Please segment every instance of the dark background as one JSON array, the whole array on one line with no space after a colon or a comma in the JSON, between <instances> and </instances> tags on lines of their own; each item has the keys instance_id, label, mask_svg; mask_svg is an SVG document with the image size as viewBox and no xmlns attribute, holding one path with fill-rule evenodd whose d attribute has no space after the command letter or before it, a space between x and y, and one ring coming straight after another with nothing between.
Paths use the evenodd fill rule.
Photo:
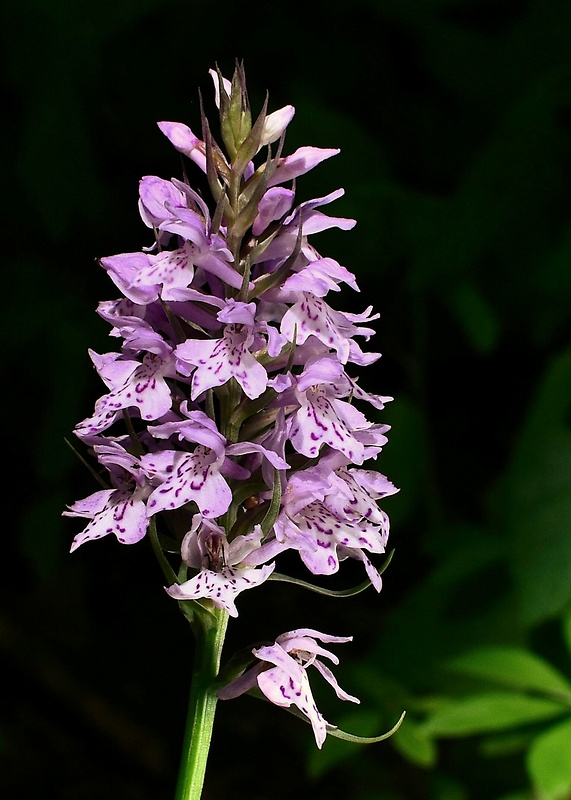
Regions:
<instances>
[{"instance_id":1,"label":"dark background","mask_svg":"<svg viewBox=\"0 0 571 800\"><path fill-rule=\"evenodd\" d=\"M396 399L378 418L393 425L389 444L377 464L402 490L387 502L395 554L382 591L336 601L272 583L240 599L240 618L231 624L227 650L301 626L356 638L338 649L340 685L362 698L362 706L348 709L325 690L320 704L327 719L366 736L386 729L407 709L400 740L360 748L335 741L317 755L309 726L250 697L220 704L204 797L287 798L291 796L394 800L520 800L532 797L523 744L489 757L478 735L435 741L421 732L433 698L472 689L450 678L446 659L488 642L515 645L540 655L570 676L564 633L571 595L571 377L570 326L571 5L558 1L380 0L259 5L157 0L105 0L88 6L69 0L7 0L2 7L3 96L2 203L3 234L4 540L0 589L0 797L159 799L173 797L193 650L189 630L169 598L147 542L128 548L108 539L67 554L80 521L60 518L64 506L96 490L91 478L63 443L103 391L87 355L88 346L103 353L117 346L95 311L97 301L118 296L96 259L151 243L137 212L138 179L146 174L181 177L181 160L154 124L160 119L183 121L199 133L198 88L212 111L211 66L231 75L235 58L244 59L254 111L269 90L271 111L289 102L297 108L286 139L286 153L303 144L341 148L341 153L298 181L299 198L319 197L343 185L347 194L328 211L359 220L353 232L325 232L312 240L319 250L356 272L362 295L331 300L339 308L361 310L371 301L381 313L373 348L384 352L380 363L362 372L362 386ZM356 564L343 564L336 586L347 587L363 578Z\"/></svg>"}]
</instances>

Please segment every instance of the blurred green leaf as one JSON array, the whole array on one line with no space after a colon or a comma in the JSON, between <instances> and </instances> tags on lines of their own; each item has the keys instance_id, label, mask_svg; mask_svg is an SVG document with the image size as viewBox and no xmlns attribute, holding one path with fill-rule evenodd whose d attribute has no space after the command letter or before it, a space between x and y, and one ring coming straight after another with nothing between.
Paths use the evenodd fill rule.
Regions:
<instances>
[{"instance_id":1,"label":"blurred green leaf","mask_svg":"<svg viewBox=\"0 0 571 800\"><path fill-rule=\"evenodd\" d=\"M489 70L490 46L496 47L495 56L503 62L513 41L497 40L492 44L489 36L446 24L438 27L443 38L433 38L429 45L434 47L437 58L449 49L466 64L466 53L473 53L481 67L473 72L476 81L469 89L479 90L490 81L484 103L498 103L485 126L462 153L464 161L455 191L439 201L441 206L435 215L433 198L403 211L403 227L414 265L409 273L425 291L445 300L478 353L491 352L501 329L518 320L536 341L561 326L567 318L570 294L567 278L559 283L557 291L542 290L542 267L549 264L554 238L564 239L569 216L562 212L567 203L565 182L561 180L561 159L566 157L567 136L560 121L560 109L569 103L569 64L555 62L539 74L531 74L511 87L508 95L493 99L499 88L498 75ZM456 69L447 75L465 81L467 71Z\"/></svg>"},{"instance_id":2,"label":"blurred green leaf","mask_svg":"<svg viewBox=\"0 0 571 800\"><path fill-rule=\"evenodd\" d=\"M391 425L390 440L383 452L383 464L382 469L400 489L399 493L390 498L390 515L392 524L397 527L410 517L420 501L427 470L429 447L425 420L418 406L414 401L403 395L386 407L379 416L379 422Z\"/></svg>"},{"instance_id":3,"label":"blurred green leaf","mask_svg":"<svg viewBox=\"0 0 571 800\"><path fill-rule=\"evenodd\" d=\"M450 675L442 687L441 665L443 661L477 644L505 641L515 645L520 644L523 634L517 623L517 610L505 565L502 540L483 527L458 524L439 528L443 535L429 555L439 558L424 581L413 587L398 608L392 609L385 622L385 632L371 658L393 677L414 688L416 692L449 693ZM394 563L399 563L399 551L397 547Z\"/></svg>"},{"instance_id":4,"label":"blurred green leaf","mask_svg":"<svg viewBox=\"0 0 571 800\"><path fill-rule=\"evenodd\" d=\"M391 741L396 750L400 752L408 761L421 767L430 768L435 765L437 756L437 749L434 740L426 734L421 725L408 715L398 730L392 737Z\"/></svg>"},{"instance_id":5,"label":"blurred green leaf","mask_svg":"<svg viewBox=\"0 0 571 800\"><path fill-rule=\"evenodd\" d=\"M490 692L446 701L424 722L424 733L433 736L464 736L511 728L552 718L565 713L567 707L554 701L506 692Z\"/></svg>"},{"instance_id":6,"label":"blurred green leaf","mask_svg":"<svg viewBox=\"0 0 571 800\"><path fill-rule=\"evenodd\" d=\"M558 354L554 355L546 367L544 375L539 385L526 419L514 452L515 465L522 470L524 462L536 452L541 435L546 429L557 430L568 422L568 414L571 407L571 349L567 348Z\"/></svg>"},{"instance_id":7,"label":"blurred green leaf","mask_svg":"<svg viewBox=\"0 0 571 800\"><path fill-rule=\"evenodd\" d=\"M560 695L571 702L571 684L555 668L538 656L524 649L504 646L487 646L470 651L448 662L447 666L457 672L474 677L483 679L520 689L537 691L546 694Z\"/></svg>"},{"instance_id":8,"label":"blurred green leaf","mask_svg":"<svg viewBox=\"0 0 571 800\"><path fill-rule=\"evenodd\" d=\"M571 791L571 717L570 717L536 737L529 750L527 760L527 767L531 778L541 800L567 800Z\"/></svg>"},{"instance_id":9,"label":"blurred green leaf","mask_svg":"<svg viewBox=\"0 0 571 800\"><path fill-rule=\"evenodd\" d=\"M566 644L569 655L571 656L571 611L569 611L563 616L562 623L562 629L564 640Z\"/></svg>"},{"instance_id":10,"label":"blurred green leaf","mask_svg":"<svg viewBox=\"0 0 571 800\"><path fill-rule=\"evenodd\" d=\"M571 406L571 351L566 350L552 358L545 372L524 422L509 465L492 493L490 510L497 518L497 527L509 529L511 544L511 566L518 591L523 621L530 626L559 613L571 599L571 431L568 426L568 417Z\"/></svg>"},{"instance_id":11,"label":"blurred green leaf","mask_svg":"<svg viewBox=\"0 0 571 800\"><path fill-rule=\"evenodd\" d=\"M519 522L514 531L516 537L514 565L515 578L519 586L523 618L530 624L536 624L545 619L556 616L571 598L571 492L560 496L547 499L544 503L529 508L529 517ZM571 466L571 434L566 434L565 439L553 447L552 458L564 468Z\"/></svg>"},{"instance_id":12,"label":"blurred green leaf","mask_svg":"<svg viewBox=\"0 0 571 800\"><path fill-rule=\"evenodd\" d=\"M308 770L310 777L316 778L331 770L339 764L357 756L362 749L362 744L348 742L328 735L321 751L313 747L308 758ZM382 726L381 715L372 711L360 710L344 714L340 720L340 725L343 729L358 730L363 736L374 736Z\"/></svg>"},{"instance_id":13,"label":"blurred green leaf","mask_svg":"<svg viewBox=\"0 0 571 800\"><path fill-rule=\"evenodd\" d=\"M535 338L538 344L545 345L560 329L564 329L569 319L569 309L571 301L571 271L568 267L571 263L571 226L568 226L545 255L543 263L538 266L538 272L541 276L541 280L535 280L535 287L537 294L536 312L534 316L535 330Z\"/></svg>"},{"instance_id":14,"label":"blurred green leaf","mask_svg":"<svg viewBox=\"0 0 571 800\"><path fill-rule=\"evenodd\" d=\"M479 353L487 353L493 350L497 343L500 331L500 323L498 317L475 283L467 281L460 284L454 288L449 297L449 302L458 319L459 323L464 330L474 350Z\"/></svg>"},{"instance_id":15,"label":"blurred green leaf","mask_svg":"<svg viewBox=\"0 0 571 800\"><path fill-rule=\"evenodd\" d=\"M431 782L430 795L430 800L466 800L467 796L467 790L458 780L447 775L435 773Z\"/></svg>"},{"instance_id":16,"label":"blurred green leaf","mask_svg":"<svg viewBox=\"0 0 571 800\"><path fill-rule=\"evenodd\" d=\"M481 742L479 748L479 752L486 757L499 757L523 752L529 746L530 736L529 732L523 733L510 731L506 733L502 733L484 738Z\"/></svg>"}]
</instances>

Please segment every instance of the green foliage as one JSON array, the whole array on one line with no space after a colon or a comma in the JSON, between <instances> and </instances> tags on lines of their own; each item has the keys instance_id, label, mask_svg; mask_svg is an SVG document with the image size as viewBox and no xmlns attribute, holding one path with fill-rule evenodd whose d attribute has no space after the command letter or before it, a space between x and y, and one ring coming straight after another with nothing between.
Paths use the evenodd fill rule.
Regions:
<instances>
[{"instance_id":1,"label":"green foliage","mask_svg":"<svg viewBox=\"0 0 571 800\"><path fill-rule=\"evenodd\" d=\"M567 613L563 617L562 623L563 631L563 635L566 646L569 653L571 656L571 612L567 610Z\"/></svg>"},{"instance_id":2,"label":"green foliage","mask_svg":"<svg viewBox=\"0 0 571 800\"><path fill-rule=\"evenodd\" d=\"M498 524L503 523L510 537L512 549L511 566L518 591L523 617L526 623L535 624L560 613L571 599L571 430L568 424L571 410L571 352L566 350L551 359L539 384L515 445L510 462L495 491L494 502Z\"/></svg>"},{"instance_id":3,"label":"green foliage","mask_svg":"<svg viewBox=\"0 0 571 800\"><path fill-rule=\"evenodd\" d=\"M544 659L527 650L512 647L490 646L463 653L447 664L453 671L481 682L509 686L513 691L465 691L460 697L441 698L435 708L429 712L421 729L430 737L439 738L477 735L515 729L515 735L485 741L482 751L486 756L496 756L523 750L530 781L538 797L544 800L565 800L571 791L571 685L565 676ZM562 716L563 720L547 726L537 724ZM567 635L567 619L562 629Z\"/></svg>"},{"instance_id":4,"label":"green foliage","mask_svg":"<svg viewBox=\"0 0 571 800\"><path fill-rule=\"evenodd\" d=\"M449 300L451 308L456 314L459 324L463 327L473 349L480 353L489 353L494 349L499 339L500 331L500 319L491 306L479 291L476 285L472 282L468 282L457 285L451 293Z\"/></svg>"},{"instance_id":5,"label":"green foliage","mask_svg":"<svg viewBox=\"0 0 571 800\"><path fill-rule=\"evenodd\" d=\"M571 717L561 723L550 728L535 738L529 750L527 757L527 765L532 782L542 800L563 800L568 797L571 791Z\"/></svg>"},{"instance_id":6,"label":"green foliage","mask_svg":"<svg viewBox=\"0 0 571 800\"><path fill-rule=\"evenodd\" d=\"M342 763L358 756L363 745L356 743L350 743L337 738L328 736L321 750L313 749L308 760L308 767L309 775L313 778L317 778ZM357 731L363 736L374 736L382 726L381 715L377 712L366 711L365 709L342 714L339 721L339 727L346 730Z\"/></svg>"},{"instance_id":7,"label":"green foliage","mask_svg":"<svg viewBox=\"0 0 571 800\"><path fill-rule=\"evenodd\" d=\"M424 726L424 732L435 737L460 736L471 735L512 728L541 721L564 714L567 708L558 702L512 693L494 691L441 702L437 709L428 719Z\"/></svg>"},{"instance_id":8,"label":"green foliage","mask_svg":"<svg viewBox=\"0 0 571 800\"><path fill-rule=\"evenodd\" d=\"M408 761L418 766L426 768L430 768L435 766L437 759L437 748L433 738L427 730L413 718L408 717L405 722L393 736L392 743L397 751L401 753Z\"/></svg>"},{"instance_id":9,"label":"green foliage","mask_svg":"<svg viewBox=\"0 0 571 800\"><path fill-rule=\"evenodd\" d=\"M530 793L526 791L516 791L514 792L510 792L509 794L503 795L496 800L535 800Z\"/></svg>"},{"instance_id":10,"label":"green foliage","mask_svg":"<svg viewBox=\"0 0 571 800\"><path fill-rule=\"evenodd\" d=\"M490 646L465 653L449 662L449 667L455 671L473 677L508 686L512 688L536 692L557 697L571 704L571 685L566 678L551 666L548 662L527 650L512 647Z\"/></svg>"}]
</instances>

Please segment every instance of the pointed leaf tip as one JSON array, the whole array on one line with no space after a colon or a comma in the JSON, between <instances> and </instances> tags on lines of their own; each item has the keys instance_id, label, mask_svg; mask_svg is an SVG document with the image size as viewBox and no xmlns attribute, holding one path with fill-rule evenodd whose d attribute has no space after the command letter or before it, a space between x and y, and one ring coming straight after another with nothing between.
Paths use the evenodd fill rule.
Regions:
<instances>
[{"instance_id":1,"label":"pointed leaf tip","mask_svg":"<svg viewBox=\"0 0 571 800\"><path fill-rule=\"evenodd\" d=\"M376 743L387 739L397 731L401 725L406 715L406 711L403 711L401 715L393 727L385 733L374 737L363 737L343 731L333 726L327 726L327 734L353 743L368 744Z\"/></svg>"}]
</instances>

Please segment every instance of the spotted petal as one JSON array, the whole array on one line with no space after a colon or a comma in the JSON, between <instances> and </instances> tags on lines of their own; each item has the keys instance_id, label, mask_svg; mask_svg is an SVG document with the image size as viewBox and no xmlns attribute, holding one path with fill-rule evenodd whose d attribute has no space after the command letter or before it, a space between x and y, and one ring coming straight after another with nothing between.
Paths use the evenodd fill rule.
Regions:
<instances>
[{"instance_id":1,"label":"spotted petal","mask_svg":"<svg viewBox=\"0 0 571 800\"><path fill-rule=\"evenodd\" d=\"M312 335L329 348L335 350L341 363L345 364L350 356L350 338L356 334L364 335L365 330L369 335L369 329L359 329L342 313L334 310L321 298L307 292L302 292L302 297L284 315L281 326L281 332L291 343L295 334L295 344L302 344Z\"/></svg>"},{"instance_id":2,"label":"spotted petal","mask_svg":"<svg viewBox=\"0 0 571 800\"><path fill-rule=\"evenodd\" d=\"M76 516L91 517L91 520L82 532L74 538L71 548L71 553L86 541L98 539L112 533L122 544L133 544L143 538L148 526L148 519L145 505L138 490L134 492L120 489L114 490L104 490L71 506L69 511L63 513L67 516Z\"/></svg>"},{"instance_id":3,"label":"spotted petal","mask_svg":"<svg viewBox=\"0 0 571 800\"><path fill-rule=\"evenodd\" d=\"M120 387L99 399L96 404L94 415L80 423L76 428L77 436L88 436L97 434L110 427L123 408L137 408L142 418L148 421L158 419L170 410L172 403L172 398L170 390L164 378L165 373L169 373L169 365L159 357L151 353L146 353L142 363L137 365L125 383Z\"/></svg>"},{"instance_id":4,"label":"spotted petal","mask_svg":"<svg viewBox=\"0 0 571 800\"><path fill-rule=\"evenodd\" d=\"M184 300L189 297L185 292L193 278L194 274L193 258L197 249L192 243L186 242L183 246L173 251L165 251L153 256L148 256L149 261L148 265L142 268L131 284L131 288L136 290L140 287L155 286L161 287L160 296L165 300Z\"/></svg>"},{"instance_id":5,"label":"spotted petal","mask_svg":"<svg viewBox=\"0 0 571 800\"><path fill-rule=\"evenodd\" d=\"M195 399L209 388L224 385L233 376L249 398L254 399L260 396L266 389L268 377L265 369L254 357L248 348L253 339L251 330L245 326L237 325L227 325L221 338L209 341L190 339L176 347L175 355L183 361L197 367L192 378L191 399Z\"/></svg>"},{"instance_id":6,"label":"spotted petal","mask_svg":"<svg viewBox=\"0 0 571 800\"><path fill-rule=\"evenodd\" d=\"M167 589L167 593L172 597L178 600L191 600L207 598L218 608L226 610L230 616L237 617L238 613L235 603L236 597L244 590L256 587L265 581L273 571L275 564L270 564L257 569L247 568L241 569L228 567L219 572L205 569L189 580L179 585L175 584Z\"/></svg>"},{"instance_id":7,"label":"spotted petal","mask_svg":"<svg viewBox=\"0 0 571 800\"><path fill-rule=\"evenodd\" d=\"M325 386L315 386L299 396L301 407L296 411L289 438L297 452L310 457L316 457L322 445L326 444L343 453L351 462L361 464L365 457L365 447L353 434L356 429L370 427L363 414L349 404L330 395Z\"/></svg>"},{"instance_id":8,"label":"spotted petal","mask_svg":"<svg viewBox=\"0 0 571 800\"><path fill-rule=\"evenodd\" d=\"M219 471L219 460L214 452L200 445L192 453L172 452L172 469L168 478L153 491L148 500L149 514L155 514L161 511L176 509L192 501L195 502L203 516L213 518L218 517L226 512L232 500L231 490ZM141 459L146 469L152 469L154 456L148 454ZM164 458L165 454L157 454Z\"/></svg>"},{"instance_id":9,"label":"spotted petal","mask_svg":"<svg viewBox=\"0 0 571 800\"><path fill-rule=\"evenodd\" d=\"M355 522L337 518L322 502L314 502L307 506L293 518L282 512L275 525L274 531L277 539L293 549L297 549L303 562L313 574L333 574L338 571L340 558L338 547L360 551L364 549L370 552L379 553L384 552L387 538L384 526L380 528L363 520ZM344 551L340 557L347 557Z\"/></svg>"}]
</instances>

